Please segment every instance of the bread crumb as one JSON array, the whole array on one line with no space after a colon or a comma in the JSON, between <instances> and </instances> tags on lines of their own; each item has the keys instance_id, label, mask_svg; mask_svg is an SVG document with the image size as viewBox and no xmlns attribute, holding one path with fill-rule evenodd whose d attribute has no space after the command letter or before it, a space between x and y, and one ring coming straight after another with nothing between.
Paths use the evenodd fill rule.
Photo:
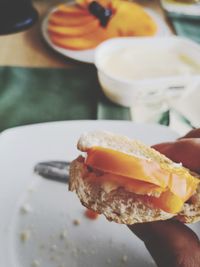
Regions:
<instances>
[{"instance_id":1,"label":"bread crumb","mask_svg":"<svg viewBox=\"0 0 200 267\"><path fill-rule=\"evenodd\" d=\"M86 249L82 249L81 252L84 254L88 254L88 251Z\"/></svg>"},{"instance_id":2,"label":"bread crumb","mask_svg":"<svg viewBox=\"0 0 200 267\"><path fill-rule=\"evenodd\" d=\"M50 238L51 240L55 238L54 237L53 234L50 234L49 236L49 240Z\"/></svg>"},{"instance_id":3,"label":"bread crumb","mask_svg":"<svg viewBox=\"0 0 200 267\"><path fill-rule=\"evenodd\" d=\"M45 249L45 245L43 244L41 244L40 247L40 249Z\"/></svg>"},{"instance_id":4,"label":"bread crumb","mask_svg":"<svg viewBox=\"0 0 200 267\"><path fill-rule=\"evenodd\" d=\"M30 239L30 235L31 235L29 230L25 230L21 232L20 235L20 240L23 242L25 242L29 240Z\"/></svg>"},{"instance_id":5,"label":"bread crumb","mask_svg":"<svg viewBox=\"0 0 200 267\"><path fill-rule=\"evenodd\" d=\"M57 251L57 245L55 244L53 244L50 248L51 251Z\"/></svg>"},{"instance_id":6,"label":"bread crumb","mask_svg":"<svg viewBox=\"0 0 200 267\"><path fill-rule=\"evenodd\" d=\"M21 214L26 214L30 212L31 210L31 208L29 204L26 203L22 205L20 209Z\"/></svg>"},{"instance_id":7,"label":"bread crumb","mask_svg":"<svg viewBox=\"0 0 200 267\"><path fill-rule=\"evenodd\" d=\"M33 261L31 266L34 267L39 267L40 266L40 262L37 260L35 260Z\"/></svg>"},{"instance_id":8,"label":"bread crumb","mask_svg":"<svg viewBox=\"0 0 200 267\"><path fill-rule=\"evenodd\" d=\"M92 234L92 238L95 242L97 240L97 236L93 235Z\"/></svg>"},{"instance_id":9,"label":"bread crumb","mask_svg":"<svg viewBox=\"0 0 200 267\"><path fill-rule=\"evenodd\" d=\"M184 166L183 165L182 162L176 163L177 162L173 162L172 165L173 166L176 168L180 168Z\"/></svg>"},{"instance_id":10,"label":"bread crumb","mask_svg":"<svg viewBox=\"0 0 200 267\"><path fill-rule=\"evenodd\" d=\"M31 193L35 191L35 188L31 187L29 189L28 187L28 192Z\"/></svg>"},{"instance_id":11,"label":"bread crumb","mask_svg":"<svg viewBox=\"0 0 200 267\"><path fill-rule=\"evenodd\" d=\"M121 261L124 263L126 263L128 259L127 255L123 255Z\"/></svg>"},{"instance_id":12,"label":"bread crumb","mask_svg":"<svg viewBox=\"0 0 200 267\"><path fill-rule=\"evenodd\" d=\"M68 234L67 230L63 230L60 234L60 239L62 240L66 239L66 238Z\"/></svg>"},{"instance_id":13,"label":"bread crumb","mask_svg":"<svg viewBox=\"0 0 200 267\"><path fill-rule=\"evenodd\" d=\"M60 250L59 252L58 250L58 254L61 256L65 255L65 252Z\"/></svg>"},{"instance_id":14,"label":"bread crumb","mask_svg":"<svg viewBox=\"0 0 200 267\"><path fill-rule=\"evenodd\" d=\"M59 262L59 260L58 256L54 255L53 254L50 258L50 260L55 262Z\"/></svg>"},{"instance_id":15,"label":"bread crumb","mask_svg":"<svg viewBox=\"0 0 200 267\"><path fill-rule=\"evenodd\" d=\"M112 262L110 258L108 258L106 262L109 264L111 264L111 262Z\"/></svg>"},{"instance_id":16,"label":"bread crumb","mask_svg":"<svg viewBox=\"0 0 200 267\"><path fill-rule=\"evenodd\" d=\"M93 255L97 254L96 253L96 250L94 249L93 249L89 252Z\"/></svg>"},{"instance_id":17,"label":"bread crumb","mask_svg":"<svg viewBox=\"0 0 200 267\"><path fill-rule=\"evenodd\" d=\"M73 221L73 224L77 226L80 225L80 220L76 219Z\"/></svg>"},{"instance_id":18,"label":"bread crumb","mask_svg":"<svg viewBox=\"0 0 200 267\"><path fill-rule=\"evenodd\" d=\"M74 247L72 250L73 255L76 257L78 256L78 249Z\"/></svg>"}]
</instances>

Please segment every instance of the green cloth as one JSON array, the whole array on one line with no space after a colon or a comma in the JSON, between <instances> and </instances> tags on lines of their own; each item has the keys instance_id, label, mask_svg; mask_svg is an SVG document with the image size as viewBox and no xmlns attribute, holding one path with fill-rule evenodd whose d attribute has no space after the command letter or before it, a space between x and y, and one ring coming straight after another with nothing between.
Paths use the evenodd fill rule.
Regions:
<instances>
[{"instance_id":1,"label":"green cloth","mask_svg":"<svg viewBox=\"0 0 200 267\"><path fill-rule=\"evenodd\" d=\"M32 68L10 67L0 67L0 131L11 127L35 123L44 122L66 120L99 119L117 119L130 120L130 114L129 109L114 104L105 98L100 88L97 77L96 70L93 66L87 65L71 69L51 68Z\"/></svg>"},{"instance_id":2,"label":"green cloth","mask_svg":"<svg viewBox=\"0 0 200 267\"><path fill-rule=\"evenodd\" d=\"M200 17L196 17L176 14L174 13L167 13L167 15L169 18L174 28L177 35L188 38L198 43L200 43Z\"/></svg>"}]
</instances>

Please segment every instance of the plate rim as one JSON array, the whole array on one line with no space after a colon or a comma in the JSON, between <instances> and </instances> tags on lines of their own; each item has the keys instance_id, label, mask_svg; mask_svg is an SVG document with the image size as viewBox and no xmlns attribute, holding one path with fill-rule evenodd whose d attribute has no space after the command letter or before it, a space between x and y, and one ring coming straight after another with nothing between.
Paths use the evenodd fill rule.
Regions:
<instances>
[{"instance_id":1,"label":"plate rim","mask_svg":"<svg viewBox=\"0 0 200 267\"><path fill-rule=\"evenodd\" d=\"M57 125L74 124L82 123L80 124L91 123L93 124L98 123L96 124L103 123L114 123L118 124L119 123L126 124L130 124L137 125L141 127L143 126L145 127L147 126L152 127L156 127L161 129L167 129L171 132L178 136L179 134L175 130L170 128L169 126L163 125L156 123L150 123L136 122L129 120L121 120L103 119L93 120L88 119L84 120L67 120L44 122L35 123L17 126L13 127L3 130L0 134L0 141L3 135L4 136L11 133L11 134L16 131L20 130L20 131L25 129L39 127L43 127L53 125L53 126Z\"/></svg>"}]
</instances>

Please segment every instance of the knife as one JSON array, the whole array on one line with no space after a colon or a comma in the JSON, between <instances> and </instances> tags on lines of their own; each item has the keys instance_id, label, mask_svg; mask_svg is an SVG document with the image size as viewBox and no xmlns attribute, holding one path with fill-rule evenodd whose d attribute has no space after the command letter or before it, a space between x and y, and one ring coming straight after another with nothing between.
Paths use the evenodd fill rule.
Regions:
<instances>
[{"instance_id":1,"label":"knife","mask_svg":"<svg viewBox=\"0 0 200 267\"><path fill-rule=\"evenodd\" d=\"M43 162L40 162L36 164L34 168L34 172L44 178L55 181L65 183L65 184L68 183L69 179L69 168L70 162L62 161L47 161Z\"/></svg>"}]
</instances>

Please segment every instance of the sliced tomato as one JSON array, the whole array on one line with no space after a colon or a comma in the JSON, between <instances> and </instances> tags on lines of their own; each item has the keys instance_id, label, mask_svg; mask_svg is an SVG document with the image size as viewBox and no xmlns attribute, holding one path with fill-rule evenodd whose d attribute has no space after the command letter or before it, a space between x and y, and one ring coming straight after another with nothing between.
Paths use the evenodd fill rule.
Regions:
<instances>
[{"instance_id":1,"label":"sliced tomato","mask_svg":"<svg viewBox=\"0 0 200 267\"><path fill-rule=\"evenodd\" d=\"M86 209L85 214L86 217L92 220L96 220L98 217L100 215L96 212L90 209Z\"/></svg>"}]
</instances>

